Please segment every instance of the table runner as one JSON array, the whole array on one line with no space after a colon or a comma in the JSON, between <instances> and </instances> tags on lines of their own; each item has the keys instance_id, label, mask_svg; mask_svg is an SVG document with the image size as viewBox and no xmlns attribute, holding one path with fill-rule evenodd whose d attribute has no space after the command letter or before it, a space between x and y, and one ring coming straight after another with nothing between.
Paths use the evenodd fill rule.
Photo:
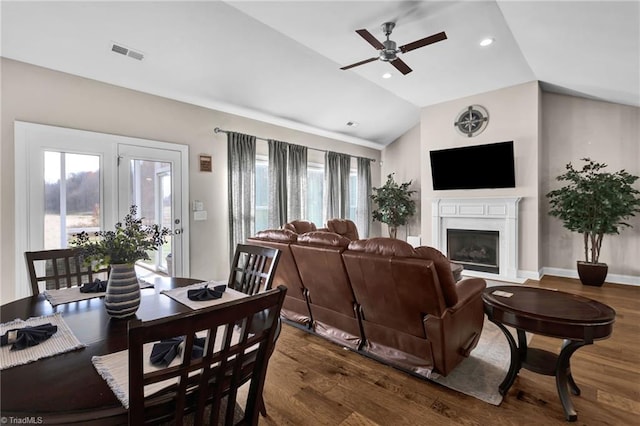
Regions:
<instances>
[{"instance_id":1,"label":"table runner","mask_svg":"<svg viewBox=\"0 0 640 426\"><path fill-rule=\"evenodd\" d=\"M45 290L43 294L53 307L56 307L57 305L90 299L98 297L104 297L107 292L84 293L80 292L80 286L73 286L75 287L57 289ZM139 278L138 280L141 289L154 287L154 284Z\"/></svg>"},{"instance_id":2,"label":"table runner","mask_svg":"<svg viewBox=\"0 0 640 426\"><path fill-rule=\"evenodd\" d=\"M50 315L30 318L25 321L21 319L17 319L6 323L0 324L0 335L4 335L8 330L30 326L34 326L49 323L58 327L57 332L48 339L37 345L20 350L10 351L11 345L0 347L0 370L29 363L37 360L85 347L75 336L62 317L60 313Z\"/></svg>"},{"instance_id":3,"label":"table runner","mask_svg":"<svg viewBox=\"0 0 640 426\"><path fill-rule=\"evenodd\" d=\"M248 296L247 294L231 289L227 287L221 298L204 301L193 301L189 299L187 294L188 290L201 288L207 285L211 288L217 285L226 285L226 281L209 281L207 282L201 282L189 286L176 288L174 289L160 291L164 294L185 305L194 310L200 309L243 298Z\"/></svg>"}]
</instances>

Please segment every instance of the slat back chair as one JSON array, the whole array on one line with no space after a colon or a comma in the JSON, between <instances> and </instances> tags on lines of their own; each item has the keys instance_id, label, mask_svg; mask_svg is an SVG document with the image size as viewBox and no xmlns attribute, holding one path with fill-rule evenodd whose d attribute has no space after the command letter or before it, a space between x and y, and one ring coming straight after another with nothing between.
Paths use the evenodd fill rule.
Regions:
<instances>
[{"instance_id":1,"label":"slat back chair","mask_svg":"<svg viewBox=\"0 0 640 426\"><path fill-rule=\"evenodd\" d=\"M179 426L183 424L185 414L189 414L189 418L196 426L205 423L213 425L256 425L258 421L259 398L263 390L270 352L273 348L277 322L286 292L286 287L280 285L278 288L208 308L151 321L143 322L138 319L128 322L129 366L129 425L155 424L168 421ZM162 369L142 369L149 362L144 357L143 345L177 336L185 336L181 359ZM202 358L191 357L196 333L201 336L203 331L207 335ZM237 389L248 381L250 386L244 407L237 408ZM145 386L167 380L168 385L161 390L145 396Z\"/></svg>"},{"instance_id":2,"label":"slat back chair","mask_svg":"<svg viewBox=\"0 0 640 426\"><path fill-rule=\"evenodd\" d=\"M271 289L276 269L280 256L280 250L266 247L242 244L238 244L236 248L228 282L229 287L241 292L252 295L258 292L265 291Z\"/></svg>"},{"instance_id":3,"label":"slat back chair","mask_svg":"<svg viewBox=\"0 0 640 426\"><path fill-rule=\"evenodd\" d=\"M36 295L40 293L39 282L45 282L45 289L58 289L66 287L79 286L87 282L92 282L101 272L106 278L105 270L94 272L90 266L83 265L80 256L79 250L74 248L68 248L64 249L60 249L36 251L29 251L24 253L31 284L32 294Z\"/></svg>"}]
</instances>

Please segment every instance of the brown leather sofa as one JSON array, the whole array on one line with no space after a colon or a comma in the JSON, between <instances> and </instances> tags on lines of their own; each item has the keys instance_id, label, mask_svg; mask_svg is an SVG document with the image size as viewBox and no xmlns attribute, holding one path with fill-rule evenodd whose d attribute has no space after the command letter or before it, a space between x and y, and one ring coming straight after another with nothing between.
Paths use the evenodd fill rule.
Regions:
<instances>
[{"instance_id":1,"label":"brown leather sofa","mask_svg":"<svg viewBox=\"0 0 640 426\"><path fill-rule=\"evenodd\" d=\"M447 376L475 347L481 334L484 318L481 292L486 286L484 279L470 278L455 282L449 260L437 250L429 247L419 247L415 249L404 241L387 238L376 238L348 242L347 238L333 233L313 232L286 239L272 240L285 230L264 231L249 239L250 243L283 249L274 284L283 284L297 294L296 303L290 303L288 307L297 311L282 314L286 320L305 318L309 322L293 321L294 325L302 325L310 331L366 355L423 377L429 377L432 372ZM283 246L288 246L291 256L287 256Z\"/></svg>"}]
</instances>

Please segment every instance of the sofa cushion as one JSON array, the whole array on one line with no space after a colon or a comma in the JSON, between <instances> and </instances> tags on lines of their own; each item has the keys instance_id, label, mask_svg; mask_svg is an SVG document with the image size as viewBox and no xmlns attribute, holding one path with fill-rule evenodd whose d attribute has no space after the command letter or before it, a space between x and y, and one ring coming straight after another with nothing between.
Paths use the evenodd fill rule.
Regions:
<instances>
[{"instance_id":1,"label":"sofa cushion","mask_svg":"<svg viewBox=\"0 0 640 426\"><path fill-rule=\"evenodd\" d=\"M316 231L317 229L316 225L313 222L305 220L295 220L283 225L283 229L292 231L298 234L302 234L307 232Z\"/></svg>"},{"instance_id":2,"label":"sofa cushion","mask_svg":"<svg viewBox=\"0 0 640 426\"><path fill-rule=\"evenodd\" d=\"M298 238L298 234L292 231L285 229L274 229L270 230L265 230L257 232L252 238L253 239L274 241L285 242L296 242Z\"/></svg>"},{"instance_id":3,"label":"sofa cushion","mask_svg":"<svg viewBox=\"0 0 640 426\"><path fill-rule=\"evenodd\" d=\"M409 257L413 257L414 253L413 247L404 241L396 239L381 237L374 238L352 241L349 245L349 250L386 256Z\"/></svg>"},{"instance_id":4,"label":"sofa cushion","mask_svg":"<svg viewBox=\"0 0 640 426\"><path fill-rule=\"evenodd\" d=\"M434 263L440 284L447 306L452 306L456 304L458 300L456 285L453 274L450 261L447 257L435 248L424 246L422 246L415 249L414 257L417 257L433 261Z\"/></svg>"},{"instance_id":5,"label":"sofa cushion","mask_svg":"<svg viewBox=\"0 0 640 426\"><path fill-rule=\"evenodd\" d=\"M313 231L298 236L297 243L304 245L313 245L346 248L348 247L351 241L347 238L331 232L321 231Z\"/></svg>"},{"instance_id":6,"label":"sofa cushion","mask_svg":"<svg viewBox=\"0 0 640 426\"><path fill-rule=\"evenodd\" d=\"M327 221L327 227L330 232L333 232L346 237L353 241L354 240L358 240L359 238L357 227L354 222L348 219L341 219L335 218Z\"/></svg>"}]
</instances>

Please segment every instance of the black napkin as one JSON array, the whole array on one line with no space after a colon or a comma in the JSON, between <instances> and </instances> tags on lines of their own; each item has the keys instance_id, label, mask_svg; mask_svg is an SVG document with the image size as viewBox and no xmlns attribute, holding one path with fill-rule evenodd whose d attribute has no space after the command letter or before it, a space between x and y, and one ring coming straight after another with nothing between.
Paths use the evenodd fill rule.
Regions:
<instances>
[{"instance_id":1,"label":"black napkin","mask_svg":"<svg viewBox=\"0 0 640 426\"><path fill-rule=\"evenodd\" d=\"M198 289L188 290L187 295L190 300L197 301L204 301L221 298L226 289L227 285L220 285L216 286L212 289L208 289L208 284L203 287Z\"/></svg>"},{"instance_id":2,"label":"black napkin","mask_svg":"<svg viewBox=\"0 0 640 426\"><path fill-rule=\"evenodd\" d=\"M151 363L154 365L168 366L181 351L181 344L184 340L184 336L181 336L163 340L158 343L154 344L150 358ZM195 337L194 340L191 359L202 358L204 351L204 347L206 339Z\"/></svg>"},{"instance_id":3,"label":"black napkin","mask_svg":"<svg viewBox=\"0 0 640 426\"><path fill-rule=\"evenodd\" d=\"M57 332L58 327L49 323L41 325L8 330L4 335L0 336L0 346L5 346L9 344L12 344L11 350L19 350L36 345L48 339Z\"/></svg>"},{"instance_id":4,"label":"black napkin","mask_svg":"<svg viewBox=\"0 0 640 426\"><path fill-rule=\"evenodd\" d=\"M97 278L93 281L95 282L87 283L83 284L80 289L80 292L85 293L90 293L105 292L106 290L107 285L107 281L105 281L101 280Z\"/></svg>"}]
</instances>

